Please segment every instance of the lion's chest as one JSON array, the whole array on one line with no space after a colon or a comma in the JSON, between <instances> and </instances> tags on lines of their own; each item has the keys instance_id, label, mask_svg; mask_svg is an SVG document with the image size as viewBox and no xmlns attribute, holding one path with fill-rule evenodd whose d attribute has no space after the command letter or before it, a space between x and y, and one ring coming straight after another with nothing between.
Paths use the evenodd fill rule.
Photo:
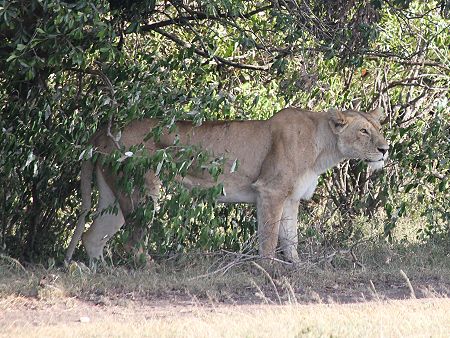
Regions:
<instances>
[{"instance_id":1,"label":"lion's chest","mask_svg":"<svg viewBox=\"0 0 450 338\"><path fill-rule=\"evenodd\" d=\"M311 171L309 171L300 176L297 181L293 191L293 198L296 200L308 200L312 197L318 182L318 175Z\"/></svg>"}]
</instances>

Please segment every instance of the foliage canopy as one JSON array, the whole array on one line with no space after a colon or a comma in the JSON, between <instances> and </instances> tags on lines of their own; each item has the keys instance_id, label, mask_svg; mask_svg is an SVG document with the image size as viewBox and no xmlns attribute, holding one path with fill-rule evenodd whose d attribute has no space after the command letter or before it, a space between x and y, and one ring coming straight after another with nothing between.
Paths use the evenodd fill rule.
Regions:
<instances>
[{"instance_id":1,"label":"foliage canopy","mask_svg":"<svg viewBox=\"0 0 450 338\"><path fill-rule=\"evenodd\" d=\"M303 207L310 213L302 218L307 225L301 234L320 243L348 244L359 236L353 221L359 216L378 217L385 226L384 235L389 237L399 218L413 211L423 217L422 236L448 235L450 219L448 182L450 177L449 134L449 1L373 0L290 0L268 1L216 0L205 1L107 0L97 1L17 0L0 2L0 211L0 251L32 262L52 256L61 259L75 221L79 204L78 187L79 161L93 152L86 145L97 126L110 123L116 130L133 119L149 116L162 118L169 127L176 118L190 119L199 124L206 119L267 118L287 104L318 110L334 106L365 110L380 104L388 114L384 124L392 146L390 166L381 174L370 175L361 163L346 163L323 177L317 197ZM253 234L253 210L246 206L213 208L211 201L220 190L188 194L172 182L164 193L164 203L153 226L148 245L151 252L169 252L197 247L241 249ZM136 184L146 167L159 167L162 178L170 183L173 176L186 170L188 157L197 152L193 149L186 157L175 158L165 151L148 161L137 156L130 160L126 176ZM137 225L147 223L152 210L144 208L135 215ZM220 159L205 159L212 174L220 174ZM116 244L120 245L130 234L125 229ZM115 162L124 154L116 154Z\"/></svg>"}]
</instances>

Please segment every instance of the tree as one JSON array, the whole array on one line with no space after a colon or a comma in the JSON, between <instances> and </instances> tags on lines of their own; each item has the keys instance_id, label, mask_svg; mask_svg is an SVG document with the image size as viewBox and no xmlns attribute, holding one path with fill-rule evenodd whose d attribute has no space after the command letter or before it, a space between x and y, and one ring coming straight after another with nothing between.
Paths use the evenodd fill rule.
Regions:
<instances>
[{"instance_id":1,"label":"tree","mask_svg":"<svg viewBox=\"0 0 450 338\"><path fill-rule=\"evenodd\" d=\"M358 163L348 163L322 181L322 191L314 202L328 210L338 210L345 239L354 233L351 220L361 213L373 215L383 206L387 214L385 222L387 236L412 202L410 194L416 195L430 221L423 229L429 233L448 231L449 210L445 201L448 196L448 106L449 64L448 1L421 2L417 1L346 0L331 2L325 0L247 1L224 0L204 1L91 1L18 0L2 2L0 6L0 94L1 110L0 157L1 251L32 262L51 256L61 258L78 210L78 181L79 161L90 152L87 141L99 124L108 124L116 130L131 120L145 116L161 117L168 125L176 118L188 118L200 123L206 119L229 118L266 118L285 105L295 104L313 109L326 109L331 105L364 109L380 104L387 110L386 129L393 143L392 164L385 174L373 177ZM198 191L193 200L184 192L174 188L169 192L178 194L177 204L169 198L160 211L149 246L157 251L178 250L198 245L210 249L223 245L236 248L252 235L251 208L222 208L214 214L210 203L204 202L214 196ZM136 181L145 166L162 164L162 173L167 181L179 171L184 159L165 158L134 166L129 177ZM143 209L137 222L145 223L147 213ZM332 203L325 205L325 189L332 198ZM212 159L211 168L221 167ZM195 208L178 208L193 203ZM241 227L232 222L240 218Z\"/></svg>"}]
</instances>

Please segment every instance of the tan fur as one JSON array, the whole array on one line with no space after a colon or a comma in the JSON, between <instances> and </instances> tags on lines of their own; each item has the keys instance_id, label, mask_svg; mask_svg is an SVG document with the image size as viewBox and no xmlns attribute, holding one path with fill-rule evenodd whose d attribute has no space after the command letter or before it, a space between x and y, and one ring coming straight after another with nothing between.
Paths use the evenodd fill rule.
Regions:
<instances>
[{"instance_id":1,"label":"tan fur","mask_svg":"<svg viewBox=\"0 0 450 338\"><path fill-rule=\"evenodd\" d=\"M173 145L177 136L181 145L197 145L217 156L222 155L227 159L224 172L218 180L224 185L225 195L219 198L219 202L240 202L257 204L259 250L261 255L273 258L278 242L286 259L298 262L297 245L297 216L299 200L311 198L316 186L319 175L343 160L352 158L365 160L376 169L382 167L387 156L388 145L380 132L380 119L383 112L379 109L367 113L352 111L331 110L327 112L314 112L287 107L266 121L229 121L207 122L198 127L187 121L177 122L176 132L163 134L159 142L153 140L143 141L147 135L160 121L153 119L137 120L128 125L122 132L120 142L126 148L143 143L150 152ZM99 212L115 201L119 202L119 215L105 213L95 219L93 224L83 235L83 243L90 258L102 258L103 249L106 243L122 225L141 197L136 194L131 199L116 191L113 175L104 168L97 167L96 172L100 195ZM209 175L201 172L191 172L181 180L189 188L197 186L205 187L212 186L214 182ZM100 130L93 138L92 143L96 150L107 154L116 148L113 140L107 136L106 130ZM80 219L65 259L70 260L74 249L84 228L84 218L91 205L83 205ZM91 187L89 183L92 166L83 165L82 186L83 203L90 202ZM146 188L156 203L161 183L152 171L146 174ZM231 172L231 167L237 158L239 164L237 172Z\"/></svg>"}]
</instances>

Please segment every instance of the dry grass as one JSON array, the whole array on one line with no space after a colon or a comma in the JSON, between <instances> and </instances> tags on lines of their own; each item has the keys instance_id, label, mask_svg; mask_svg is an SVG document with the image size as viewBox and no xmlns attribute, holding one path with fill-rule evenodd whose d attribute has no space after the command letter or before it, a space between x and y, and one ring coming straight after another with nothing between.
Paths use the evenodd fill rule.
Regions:
<instances>
[{"instance_id":1,"label":"dry grass","mask_svg":"<svg viewBox=\"0 0 450 338\"><path fill-rule=\"evenodd\" d=\"M155 263L148 269L105 268L95 273L81 265L73 265L69 269L38 266L24 266L9 257L0 256L0 335L36 337L75 336L115 337L138 336L165 337L223 337L378 336L447 336L450 331L450 301L447 297L450 292L450 257L446 248L430 245L392 246L366 243L355 251L360 266L353 264L351 256L344 254L334 255L333 265L326 262L308 262L299 269L287 270L281 265L270 274L250 261L233 265L235 255L207 255L195 254ZM219 269L221 273L210 273Z\"/></svg>"},{"instance_id":2,"label":"dry grass","mask_svg":"<svg viewBox=\"0 0 450 338\"><path fill-rule=\"evenodd\" d=\"M62 313L66 318L57 322L55 317L44 320L37 319L17 325L13 323L4 325L0 336L13 337L188 337L335 337L447 337L450 330L450 299L428 299L365 303L361 304L326 304L278 306L274 305L205 306L199 305L189 305L181 307L170 306L157 310L145 306L140 308L132 307L91 310L81 316L73 307L47 309L48 316L52 317L52 312Z\"/></svg>"}]
</instances>

